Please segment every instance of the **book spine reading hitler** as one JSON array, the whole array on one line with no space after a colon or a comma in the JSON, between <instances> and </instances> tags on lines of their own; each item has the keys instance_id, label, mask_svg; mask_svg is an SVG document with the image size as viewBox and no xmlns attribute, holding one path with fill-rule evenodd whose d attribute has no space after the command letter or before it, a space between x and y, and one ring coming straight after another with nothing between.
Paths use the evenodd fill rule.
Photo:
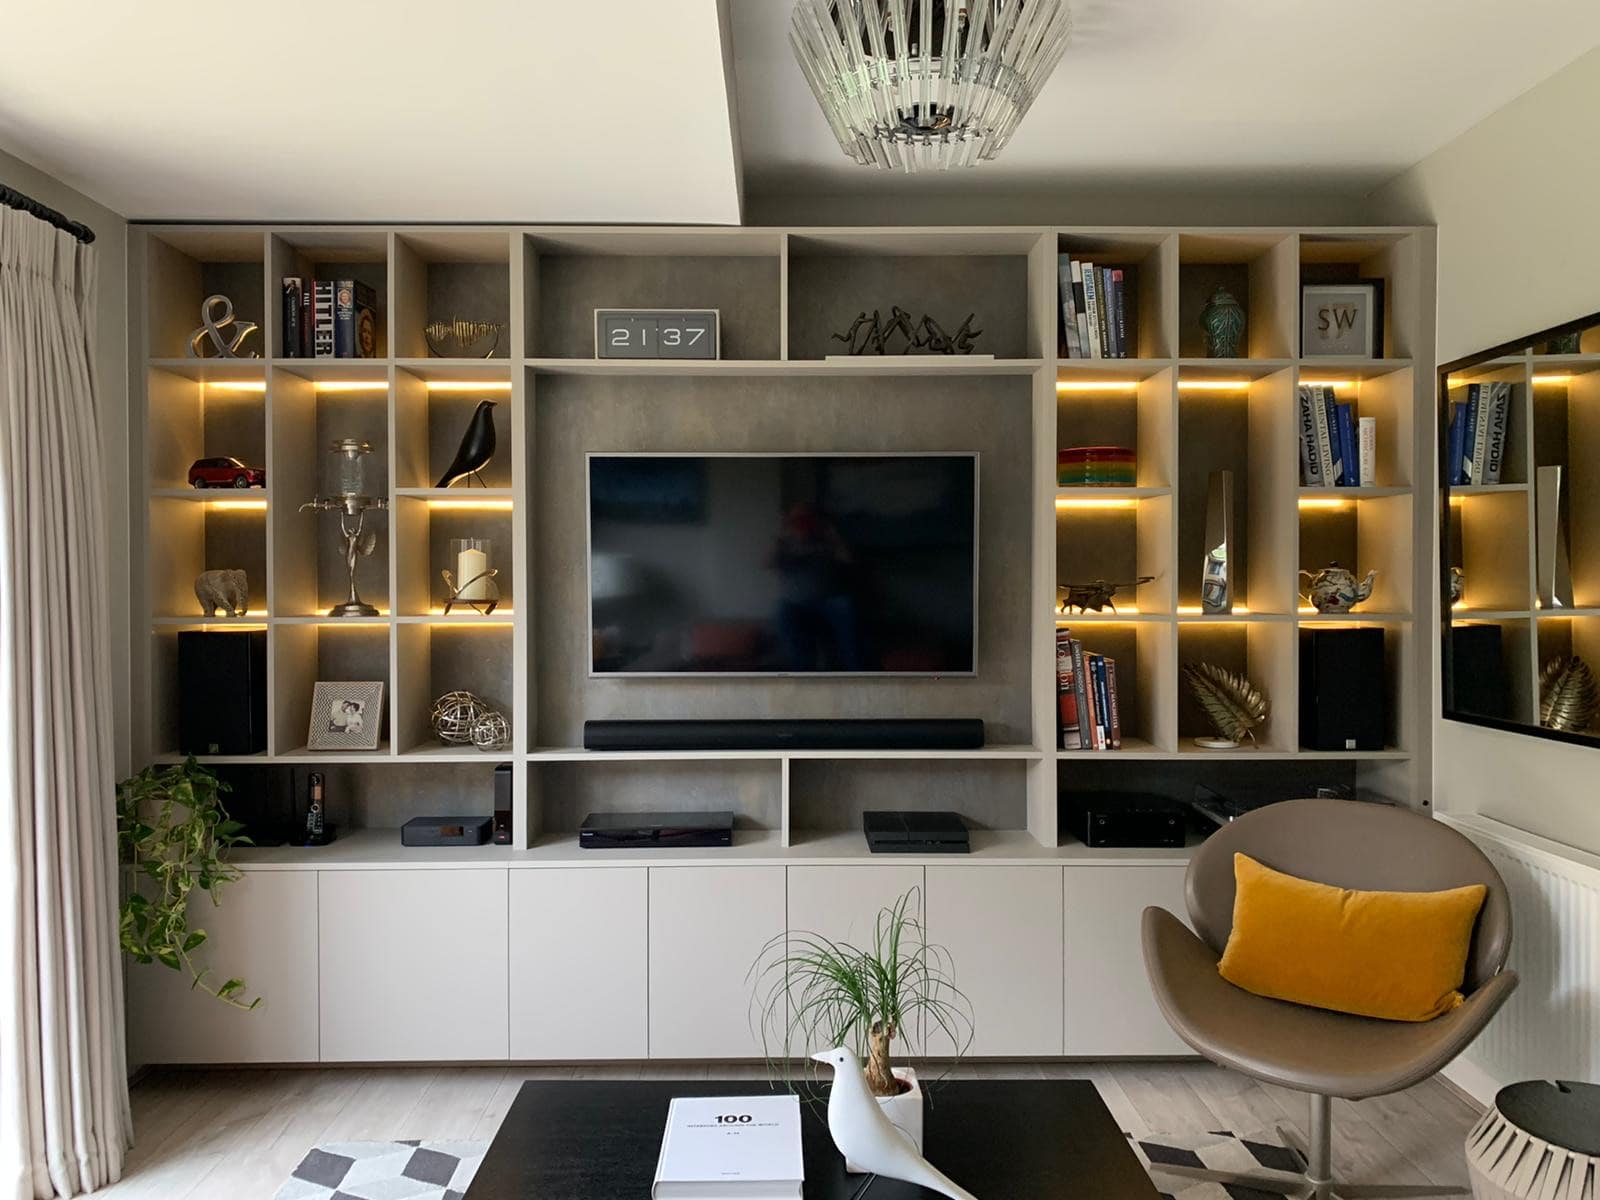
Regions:
<instances>
[{"instance_id":1,"label":"book spine reading hitler","mask_svg":"<svg viewBox=\"0 0 1600 1200\"><path fill-rule=\"evenodd\" d=\"M1107 658L1105 662L1105 670L1110 718L1110 749L1122 749L1122 732L1120 720L1120 699L1118 694L1116 660Z\"/></svg>"},{"instance_id":2,"label":"book spine reading hitler","mask_svg":"<svg viewBox=\"0 0 1600 1200\"><path fill-rule=\"evenodd\" d=\"M1074 298L1072 263L1069 255L1058 255L1058 284L1061 294L1060 299L1063 329L1063 349L1068 358L1083 358L1079 337Z\"/></svg>"},{"instance_id":3,"label":"book spine reading hitler","mask_svg":"<svg viewBox=\"0 0 1600 1200\"><path fill-rule=\"evenodd\" d=\"M1302 486L1321 487L1326 486L1319 449L1317 427L1320 420L1320 397L1314 397L1311 386L1301 384L1298 388L1299 443Z\"/></svg>"},{"instance_id":4,"label":"book spine reading hitler","mask_svg":"<svg viewBox=\"0 0 1600 1200\"><path fill-rule=\"evenodd\" d=\"M312 336L313 358L335 358L335 317L334 313L335 285L333 281L315 280L312 285L313 303Z\"/></svg>"},{"instance_id":5,"label":"book spine reading hitler","mask_svg":"<svg viewBox=\"0 0 1600 1200\"><path fill-rule=\"evenodd\" d=\"M1102 324L1099 315L1099 282L1094 264L1087 262L1081 263L1088 319L1090 358L1099 359L1105 357L1101 335Z\"/></svg>"},{"instance_id":6,"label":"book spine reading hitler","mask_svg":"<svg viewBox=\"0 0 1600 1200\"><path fill-rule=\"evenodd\" d=\"M301 330L301 298L303 279L297 276L286 276L282 278L281 301L282 329L282 356L296 358L302 356L303 342Z\"/></svg>"},{"instance_id":7,"label":"book spine reading hitler","mask_svg":"<svg viewBox=\"0 0 1600 1200\"><path fill-rule=\"evenodd\" d=\"M1377 421L1372 417L1360 417L1359 422L1358 451L1359 465L1359 482L1362 487L1376 486L1376 473L1375 469L1376 457Z\"/></svg>"},{"instance_id":8,"label":"book spine reading hitler","mask_svg":"<svg viewBox=\"0 0 1600 1200\"><path fill-rule=\"evenodd\" d=\"M1124 289L1125 285L1125 275L1123 270L1115 268L1112 272L1113 302L1113 310L1115 322L1115 337L1119 358L1129 358L1127 338L1127 325Z\"/></svg>"},{"instance_id":9,"label":"book spine reading hitler","mask_svg":"<svg viewBox=\"0 0 1600 1200\"><path fill-rule=\"evenodd\" d=\"M1489 385L1489 396L1487 408L1487 433L1485 457L1484 484L1496 485L1502 482L1510 408L1510 384L1505 381L1496 381Z\"/></svg>"},{"instance_id":10,"label":"book spine reading hitler","mask_svg":"<svg viewBox=\"0 0 1600 1200\"><path fill-rule=\"evenodd\" d=\"M1084 650L1082 642L1073 638L1071 653L1077 718L1077 740L1079 749L1091 749L1093 721Z\"/></svg>"},{"instance_id":11,"label":"book spine reading hitler","mask_svg":"<svg viewBox=\"0 0 1600 1200\"><path fill-rule=\"evenodd\" d=\"M1359 465L1357 459L1356 433L1353 406L1348 403L1336 402L1334 411L1343 473L1341 481L1343 486L1352 487L1357 485L1359 478Z\"/></svg>"},{"instance_id":12,"label":"book spine reading hitler","mask_svg":"<svg viewBox=\"0 0 1600 1200\"><path fill-rule=\"evenodd\" d=\"M1078 723L1077 701L1074 685L1071 632L1066 629L1058 629L1056 636L1056 659L1058 690L1058 747L1065 749L1070 748L1067 740L1070 735L1075 741Z\"/></svg>"}]
</instances>

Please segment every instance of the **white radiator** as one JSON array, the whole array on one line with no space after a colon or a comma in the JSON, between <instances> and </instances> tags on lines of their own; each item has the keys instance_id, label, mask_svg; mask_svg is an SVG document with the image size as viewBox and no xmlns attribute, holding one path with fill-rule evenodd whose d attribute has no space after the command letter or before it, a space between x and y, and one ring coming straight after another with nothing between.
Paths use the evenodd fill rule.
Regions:
<instances>
[{"instance_id":1,"label":"white radiator","mask_svg":"<svg viewBox=\"0 0 1600 1200\"><path fill-rule=\"evenodd\" d=\"M1464 833L1489 857L1506 882L1512 900L1513 936L1509 965L1519 973L1521 983L1467 1055L1499 1081L1539 1078L1600 1082L1600 858L1484 817L1439 815L1439 819Z\"/></svg>"}]
</instances>

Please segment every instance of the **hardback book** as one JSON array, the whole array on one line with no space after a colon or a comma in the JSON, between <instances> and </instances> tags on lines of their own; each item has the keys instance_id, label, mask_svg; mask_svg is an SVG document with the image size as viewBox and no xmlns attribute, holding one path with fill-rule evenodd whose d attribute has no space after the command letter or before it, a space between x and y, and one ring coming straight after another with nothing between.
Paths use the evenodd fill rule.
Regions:
<instances>
[{"instance_id":1,"label":"hardback book","mask_svg":"<svg viewBox=\"0 0 1600 1200\"><path fill-rule=\"evenodd\" d=\"M1448 468L1451 485L1461 485L1465 483L1463 471L1465 423L1465 407L1463 403L1455 402L1451 404L1448 432Z\"/></svg>"},{"instance_id":2,"label":"hardback book","mask_svg":"<svg viewBox=\"0 0 1600 1200\"><path fill-rule=\"evenodd\" d=\"M1117 684L1117 665L1115 659L1107 658L1105 667L1110 718L1110 749L1122 749L1122 730L1120 720L1120 701Z\"/></svg>"},{"instance_id":3,"label":"hardback book","mask_svg":"<svg viewBox=\"0 0 1600 1200\"><path fill-rule=\"evenodd\" d=\"M1114 334L1115 322L1111 307L1113 302L1111 270L1101 266L1098 270L1100 287L1098 313L1100 324L1100 338L1103 351L1102 356L1106 358L1118 357Z\"/></svg>"},{"instance_id":4,"label":"hardback book","mask_svg":"<svg viewBox=\"0 0 1600 1200\"><path fill-rule=\"evenodd\" d=\"M296 358L302 356L303 342L301 327L301 315L303 276L286 276L282 278L281 301L282 327L282 353L284 357Z\"/></svg>"},{"instance_id":5,"label":"hardback book","mask_svg":"<svg viewBox=\"0 0 1600 1200\"><path fill-rule=\"evenodd\" d=\"M671 1101L651 1193L653 1200L761 1200L803 1197L804 1174L799 1098L790 1094L725 1097L677 1097Z\"/></svg>"},{"instance_id":6,"label":"hardback book","mask_svg":"<svg viewBox=\"0 0 1600 1200\"><path fill-rule=\"evenodd\" d=\"M1093 721L1090 689L1088 683L1084 649L1081 641L1073 639L1071 646L1074 686L1078 721L1077 740L1079 749L1093 749Z\"/></svg>"},{"instance_id":7,"label":"hardback book","mask_svg":"<svg viewBox=\"0 0 1600 1200\"><path fill-rule=\"evenodd\" d=\"M313 358L335 358L335 316L334 312L335 286L334 281L314 280L312 287L313 296L312 335Z\"/></svg>"},{"instance_id":8,"label":"hardback book","mask_svg":"<svg viewBox=\"0 0 1600 1200\"><path fill-rule=\"evenodd\" d=\"M1490 485L1499 484L1502 480L1510 410L1510 384L1505 381L1495 381L1488 385L1489 393L1487 405L1487 433L1485 444L1483 483Z\"/></svg>"},{"instance_id":9,"label":"hardback book","mask_svg":"<svg viewBox=\"0 0 1600 1200\"><path fill-rule=\"evenodd\" d=\"M1318 445L1318 425L1321 419L1320 396L1314 396L1311 386L1301 384L1297 389L1298 409L1299 443L1302 486L1319 487L1327 486L1322 471L1322 463Z\"/></svg>"},{"instance_id":10,"label":"hardback book","mask_svg":"<svg viewBox=\"0 0 1600 1200\"><path fill-rule=\"evenodd\" d=\"M339 280L335 289L335 356L341 358L368 358L376 356L375 320L376 306L375 293L370 286L356 280Z\"/></svg>"},{"instance_id":11,"label":"hardback book","mask_svg":"<svg viewBox=\"0 0 1600 1200\"><path fill-rule=\"evenodd\" d=\"M1110 748L1111 742L1112 716L1105 656L1096 653L1092 660L1092 673L1095 692L1096 722L1096 745L1098 749Z\"/></svg>"},{"instance_id":12,"label":"hardback book","mask_svg":"<svg viewBox=\"0 0 1600 1200\"><path fill-rule=\"evenodd\" d=\"M1060 298L1063 329L1062 345L1067 358L1079 358L1083 356L1079 341L1075 307L1070 255L1058 255L1058 284L1061 294Z\"/></svg>"},{"instance_id":13,"label":"hardback book","mask_svg":"<svg viewBox=\"0 0 1600 1200\"><path fill-rule=\"evenodd\" d=\"M1464 416L1463 452L1461 476L1464 484L1473 485L1481 483L1476 456L1476 446L1480 408L1480 384L1468 384Z\"/></svg>"},{"instance_id":14,"label":"hardback book","mask_svg":"<svg viewBox=\"0 0 1600 1200\"><path fill-rule=\"evenodd\" d=\"M1099 359L1105 357L1100 331L1102 327L1099 316L1099 282L1096 270L1093 264L1089 262L1081 263L1087 309L1090 353L1088 357Z\"/></svg>"},{"instance_id":15,"label":"hardback book","mask_svg":"<svg viewBox=\"0 0 1600 1200\"><path fill-rule=\"evenodd\" d=\"M1073 284L1073 292L1074 310L1079 333L1080 357L1091 358L1085 284L1083 280L1082 264L1075 261L1071 264Z\"/></svg>"},{"instance_id":16,"label":"hardback book","mask_svg":"<svg viewBox=\"0 0 1600 1200\"><path fill-rule=\"evenodd\" d=\"M1344 479L1344 469L1338 433L1337 404L1333 388L1326 386L1321 387L1323 406L1323 423L1326 429L1331 460L1328 464L1328 477L1330 485L1335 486L1343 485Z\"/></svg>"},{"instance_id":17,"label":"hardback book","mask_svg":"<svg viewBox=\"0 0 1600 1200\"><path fill-rule=\"evenodd\" d=\"M1072 657L1072 639L1070 630L1058 629L1056 633L1056 662L1058 693L1058 744L1062 749L1069 748L1067 740L1070 735L1075 739L1078 723L1076 693L1074 687Z\"/></svg>"},{"instance_id":18,"label":"hardback book","mask_svg":"<svg viewBox=\"0 0 1600 1200\"><path fill-rule=\"evenodd\" d=\"M1112 308L1115 330L1114 337L1118 351L1117 358L1128 358L1126 309L1124 296L1125 286L1125 272L1121 269L1115 269L1111 272L1113 300Z\"/></svg>"},{"instance_id":19,"label":"hardback book","mask_svg":"<svg viewBox=\"0 0 1600 1200\"><path fill-rule=\"evenodd\" d=\"M1367 487L1376 486L1376 417L1360 417L1358 435L1359 485Z\"/></svg>"},{"instance_id":20,"label":"hardback book","mask_svg":"<svg viewBox=\"0 0 1600 1200\"><path fill-rule=\"evenodd\" d=\"M1357 443L1353 404L1336 401L1334 411L1342 472L1341 485L1349 487L1355 487L1359 479L1359 465L1357 461Z\"/></svg>"},{"instance_id":21,"label":"hardback book","mask_svg":"<svg viewBox=\"0 0 1600 1200\"><path fill-rule=\"evenodd\" d=\"M1309 387L1313 430L1321 479L1320 486L1331 487L1337 484L1336 460L1330 427L1327 418L1327 403L1324 389L1319 386Z\"/></svg>"}]
</instances>

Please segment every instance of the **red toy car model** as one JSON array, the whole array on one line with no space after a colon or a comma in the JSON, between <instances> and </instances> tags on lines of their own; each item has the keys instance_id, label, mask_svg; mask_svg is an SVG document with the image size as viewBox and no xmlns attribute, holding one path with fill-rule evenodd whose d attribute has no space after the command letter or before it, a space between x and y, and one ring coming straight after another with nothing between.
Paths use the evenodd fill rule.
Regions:
<instances>
[{"instance_id":1,"label":"red toy car model","mask_svg":"<svg viewBox=\"0 0 1600 1200\"><path fill-rule=\"evenodd\" d=\"M266 478L264 469L247 465L233 457L209 457L196 460L191 466L188 473L188 484L194 488L224 487L245 488L266 486Z\"/></svg>"}]
</instances>

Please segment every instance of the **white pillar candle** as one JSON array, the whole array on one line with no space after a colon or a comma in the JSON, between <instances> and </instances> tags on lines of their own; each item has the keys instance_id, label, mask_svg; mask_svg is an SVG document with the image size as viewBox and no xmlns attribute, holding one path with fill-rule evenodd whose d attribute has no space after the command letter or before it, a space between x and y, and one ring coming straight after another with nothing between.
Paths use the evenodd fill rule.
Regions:
<instances>
[{"instance_id":1,"label":"white pillar candle","mask_svg":"<svg viewBox=\"0 0 1600 1200\"><path fill-rule=\"evenodd\" d=\"M490 598L489 583L485 573L488 568L487 554L483 551L469 546L458 554L456 579L459 589L455 598L464 601L485 601Z\"/></svg>"}]
</instances>

